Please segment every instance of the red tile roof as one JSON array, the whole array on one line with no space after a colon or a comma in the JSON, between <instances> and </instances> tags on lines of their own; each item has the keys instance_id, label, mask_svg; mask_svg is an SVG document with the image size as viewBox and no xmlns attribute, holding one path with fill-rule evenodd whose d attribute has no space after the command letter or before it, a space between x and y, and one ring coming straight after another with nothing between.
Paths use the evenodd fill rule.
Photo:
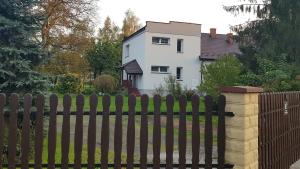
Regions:
<instances>
[{"instance_id":1,"label":"red tile roof","mask_svg":"<svg viewBox=\"0 0 300 169\"><path fill-rule=\"evenodd\" d=\"M227 42L227 35L223 34L217 34L215 38L211 38L209 34L207 33L202 33L201 36L201 51L200 60L215 60L225 55L226 54L241 54L241 51L239 50L239 46L236 42L230 43Z\"/></svg>"}]
</instances>

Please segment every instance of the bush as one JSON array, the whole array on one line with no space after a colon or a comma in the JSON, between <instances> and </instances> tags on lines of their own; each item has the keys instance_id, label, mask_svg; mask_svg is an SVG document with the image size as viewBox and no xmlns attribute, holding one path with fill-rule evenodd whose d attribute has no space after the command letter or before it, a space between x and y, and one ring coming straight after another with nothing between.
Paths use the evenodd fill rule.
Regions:
<instances>
[{"instance_id":1,"label":"bush","mask_svg":"<svg viewBox=\"0 0 300 169\"><path fill-rule=\"evenodd\" d=\"M171 75L169 75L165 80L165 84L167 92L170 94L172 94L177 100L183 93L183 92L181 84L177 81L176 82L176 77Z\"/></svg>"},{"instance_id":2,"label":"bush","mask_svg":"<svg viewBox=\"0 0 300 169\"><path fill-rule=\"evenodd\" d=\"M183 93L186 97L189 102L190 100L191 102L192 96L197 94L197 91L190 89L185 88L185 91L184 89Z\"/></svg>"},{"instance_id":3,"label":"bush","mask_svg":"<svg viewBox=\"0 0 300 169\"><path fill-rule=\"evenodd\" d=\"M104 94L111 94L115 92L116 92L117 86L116 80L113 76L109 75L101 75L99 76L95 79L93 83L96 90L96 91L100 92Z\"/></svg>"},{"instance_id":4,"label":"bush","mask_svg":"<svg viewBox=\"0 0 300 169\"><path fill-rule=\"evenodd\" d=\"M164 86L160 84L159 86L154 89L153 95L157 95L164 96L165 92L165 90Z\"/></svg>"},{"instance_id":5,"label":"bush","mask_svg":"<svg viewBox=\"0 0 300 169\"><path fill-rule=\"evenodd\" d=\"M87 85L86 83L84 90L83 89L82 94L86 95L90 95L94 93L96 91L94 87L95 86Z\"/></svg>"},{"instance_id":6,"label":"bush","mask_svg":"<svg viewBox=\"0 0 300 169\"><path fill-rule=\"evenodd\" d=\"M70 74L66 75L64 75L59 77L58 80L56 87L56 90L60 93L64 93L62 94L69 93L81 93L83 90L83 84L82 80L81 80L74 75Z\"/></svg>"},{"instance_id":7,"label":"bush","mask_svg":"<svg viewBox=\"0 0 300 169\"><path fill-rule=\"evenodd\" d=\"M220 87L227 86L233 86L238 84L240 79L241 68L241 64L236 57L232 56L225 56L215 62L205 66L204 67L201 71L203 76L204 80L200 85L198 88L200 92L204 92L207 94L211 95L216 98L220 93L219 92Z\"/></svg>"}]
</instances>

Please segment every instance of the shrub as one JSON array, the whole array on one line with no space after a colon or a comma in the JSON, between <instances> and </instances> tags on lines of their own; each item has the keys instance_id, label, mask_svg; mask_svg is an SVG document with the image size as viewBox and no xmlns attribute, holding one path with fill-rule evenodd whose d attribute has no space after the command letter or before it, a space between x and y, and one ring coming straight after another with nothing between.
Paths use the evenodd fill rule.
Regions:
<instances>
[{"instance_id":1,"label":"shrub","mask_svg":"<svg viewBox=\"0 0 300 169\"><path fill-rule=\"evenodd\" d=\"M165 90L164 86L160 84L159 86L154 89L153 95L158 95L163 96L165 94Z\"/></svg>"},{"instance_id":2,"label":"shrub","mask_svg":"<svg viewBox=\"0 0 300 169\"><path fill-rule=\"evenodd\" d=\"M183 94L183 92L181 84L177 81L176 82L176 77L171 75L169 75L165 80L165 87L168 93L171 94L177 99L179 98L179 96Z\"/></svg>"},{"instance_id":3,"label":"shrub","mask_svg":"<svg viewBox=\"0 0 300 169\"><path fill-rule=\"evenodd\" d=\"M64 93L62 94L69 93L79 93L83 91L83 84L82 80L81 80L74 75L70 74L68 74L66 75L60 76L58 79L57 85L56 86L56 90L60 93Z\"/></svg>"},{"instance_id":4,"label":"shrub","mask_svg":"<svg viewBox=\"0 0 300 169\"><path fill-rule=\"evenodd\" d=\"M85 87L83 91L82 90L82 94L86 95L90 95L95 92L95 90L94 86L89 85L85 85Z\"/></svg>"},{"instance_id":5,"label":"shrub","mask_svg":"<svg viewBox=\"0 0 300 169\"><path fill-rule=\"evenodd\" d=\"M189 102L192 98L192 96L197 94L197 91L190 89L185 88L185 91L184 89L183 93L186 97Z\"/></svg>"},{"instance_id":6,"label":"shrub","mask_svg":"<svg viewBox=\"0 0 300 169\"><path fill-rule=\"evenodd\" d=\"M219 94L219 88L225 86L230 86L237 85L239 82L239 78L241 71L241 64L238 60L238 59L233 56L225 56L215 62L205 66L201 70L204 80L201 85L197 88L201 91L199 92L204 92L207 94L211 95L216 98Z\"/></svg>"},{"instance_id":7,"label":"shrub","mask_svg":"<svg viewBox=\"0 0 300 169\"><path fill-rule=\"evenodd\" d=\"M115 92L117 87L117 85L116 81L114 77L110 75L101 75L99 76L95 79L93 83L96 90L96 91L100 92L104 94L111 94Z\"/></svg>"}]
</instances>

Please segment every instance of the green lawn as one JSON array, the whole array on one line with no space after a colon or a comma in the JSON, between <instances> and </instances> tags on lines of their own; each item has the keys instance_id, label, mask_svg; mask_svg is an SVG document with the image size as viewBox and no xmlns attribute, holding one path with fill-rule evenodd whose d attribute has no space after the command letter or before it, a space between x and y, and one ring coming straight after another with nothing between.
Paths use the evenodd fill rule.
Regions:
<instances>
[{"instance_id":1,"label":"green lawn","mask_svg":"<svg viewBox=\"0 0 300 169\"><path fill-rule=\"evenodd\" d=\"M123 111L128 111L128 97L126 96L124 96L123 107ZM72 97L72 104L71 108L73 112L74 111L76 110L76 95L71 95ZM84 109L86 111L90 110L89 109L89 96L85 96ZM111 96L111 102L110 109L111 111L115 111L115 96ZM141 101L140 97L137 97L136 104L136 111L141 111ZM62 94L58 94L59 100L59 110L62 110L63 100L63 96ZM149 101L149 111L152 112L153 112L154 108L153 103L153 98L150 98ZM166 103L165 99L163 99L161 107L161 111L164 112L166 112L167 108L166 107ZM102 111L102 98L100 95L98 98L99 103L98 104L98 111ZM178 112L179 110L179 102L177 101L175 101L174 106L174 112ZM200 106L199 110L201 111L204 111L204 103L202 98L200 102ZM192 109L191 102L188 102L186 111L190 112Z\"/></svg>"}]
</instances>

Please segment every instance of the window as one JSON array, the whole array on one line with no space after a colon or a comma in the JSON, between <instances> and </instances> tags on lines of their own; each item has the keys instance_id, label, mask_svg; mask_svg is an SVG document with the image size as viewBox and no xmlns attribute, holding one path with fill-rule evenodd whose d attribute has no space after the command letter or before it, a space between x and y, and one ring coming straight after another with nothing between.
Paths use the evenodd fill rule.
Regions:
<instances>
[{"instance_id":1,"label":"window","mask_svg":"<svg viewBox=\"0 0 300 169\"><path fill-rule=\"evenodd\" d=\"M170 40L170 38L160 37L152 37L152 42L153 44L168 45Z\"/></svg>"},{"instance_id":2,"label":"window","mask_svg":"<svg viewBox=\"0 0 300 169\"><path fill-rule=\"evenodd\" d=\"M177 42L177 51L178 53L182 53L183 51L183 39L178 39Z\"/></svg>"},{"instance_id":3,"label":"window","mask_svg":"<svg viewBox=\"0 0 300 169\"><path fill-rule=\"evenodd\" d=\"M169 71L169 67L167 66L151 66L151 72L156 73L168 73Z\"/></svg>"},{"instance_id":4,"label":"window","mask_svg":"<svg viewBox=\"0 0 300 169\"><path fill-rule=\"evenodd\" d=\"M129 57L130 44L129 46L129 44L125 46L125 57Z\"/></svg>"},{"instance_id":5,"label":"window","mask_svg":"<svg viewBox=\"0 0 300 169\"><path fill-rule=\"evenodd\" d=\"M182 80L182 67L177 67L176 70L176 80Z\"/></svg>"}]
</instances>

